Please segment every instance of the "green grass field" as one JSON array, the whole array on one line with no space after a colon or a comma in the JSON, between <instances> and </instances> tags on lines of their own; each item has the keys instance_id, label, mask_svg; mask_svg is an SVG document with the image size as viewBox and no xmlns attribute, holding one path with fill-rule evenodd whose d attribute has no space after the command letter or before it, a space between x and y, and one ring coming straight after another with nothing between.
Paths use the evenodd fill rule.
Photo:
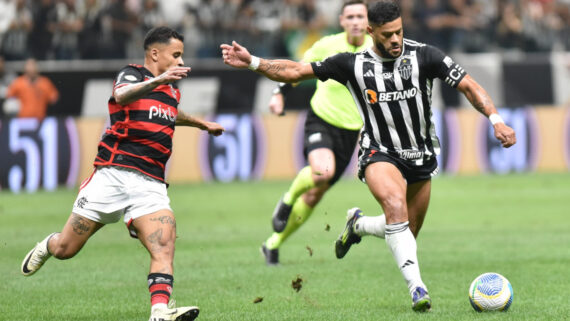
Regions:
<instances>
[{"instance_id":1,"label":"green grass field","mask_svg":"<svg viewBox=\"0 0 570 321\"><path fill-rule=\"evenodd\" d=\"M380 210L363 183L344 179L330 191L309 220L281 249L281 267L266 267L258 247L270 234L270 215L279 196L288 187L288 182L256 182L250 183L173 185L169 190L178 225L174 295L178 305L198 305L201 309L199 320L546 320L570 320L568 293L570 286L570 173L459 177L440 176L434 180L430 209L418 241L418 254L423 278L429 288L433 303L432 311L425 314L413 313L405 284L383 240L367 237L342 260L335 259L332 244L344 226L345 214L348 208L359 205L367 215L378 215ZM146 282L149 256L137 240L131 239L122 223L108 226L95 235L75 258L65 261L50 259L38 274L28 278L21 276L19 271L22 258L34 244L51 232L60 230L67 218L76 194L76 190L61 190L57 192L15 195L0 191L0 276L0 320L95 320L99 321L148 320L149 298ZM468 286L477 275L490 271L501 273L509 279L514 289L514 302L507 313L476 313L468 302ZM304 281L298 293L290 285L298 276ZM254 303L257 298L263 298L262 302Z\"/></svg>"}]
</instances>

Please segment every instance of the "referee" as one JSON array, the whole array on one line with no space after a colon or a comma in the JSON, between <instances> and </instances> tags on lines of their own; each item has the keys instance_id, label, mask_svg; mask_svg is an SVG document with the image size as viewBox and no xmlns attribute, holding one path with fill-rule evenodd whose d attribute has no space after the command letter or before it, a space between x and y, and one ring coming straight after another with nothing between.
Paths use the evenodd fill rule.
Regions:
<instances>
[{"instance_id":1,"label":"referee","mask_svg":"<svg viewBox=\"0 0 570 321\"><path fill-rule=\"evenodd\" d=\"M359 132L363 123L350 93L343 84L333 81L317 81L316 90L312 98L304 129L304 155L309 165L300 170L287 191L278 202L272 218L274 233L262 244L262 251L269 266L279 264L278 250L282 243L307 220L325 193L340 177L348 165L355 150ZM324 37L315 43L304 55L303 61L309 62L320 61L339 52L360 52L372 46L372 39L366 34L367 18L367 7L363 0L352 0L344 3L338 20L345 31ZM270 103L272 113L282 114L284 105L284 95L293 87L289 84L280 83L273 93Z\"/></svg>"}]
</instances>

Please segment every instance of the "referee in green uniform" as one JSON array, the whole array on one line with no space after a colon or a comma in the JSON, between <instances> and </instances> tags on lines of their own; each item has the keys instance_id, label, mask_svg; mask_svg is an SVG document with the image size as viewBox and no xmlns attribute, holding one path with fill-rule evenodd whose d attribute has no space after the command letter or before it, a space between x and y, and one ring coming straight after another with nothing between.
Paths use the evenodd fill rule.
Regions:
<instances>
[{"instance_id":1,"label":"referee in green uniform","mask_svg":"<svg viewBox=\"0 0 570 321\"><path fill-rule=\"evenodd\" d=\"M359 132L363 123L350 92L341 84L335 81L317 81L316 90L311 100L311 108L308 113L304 130L304 153L309 165L300 170L287 192L283 195L274 211L272 220L274 233L262 244L262 251L269 266L279 264L278 250L285 240L307 220L324 194L341 176L350 162L357 143ZM368 23L366 5L364 1L345 1L339 19L344 32L324 37L315 43L305 54L303 60L306 62L321 61L332 55L343 52L358 52L373 46L371 38L365 33ZM288 84L280 84L275 90L270 102L270 108L273 113L279 114L283 113L284 95L293 87Z\"/></svg>"}]
</instances>

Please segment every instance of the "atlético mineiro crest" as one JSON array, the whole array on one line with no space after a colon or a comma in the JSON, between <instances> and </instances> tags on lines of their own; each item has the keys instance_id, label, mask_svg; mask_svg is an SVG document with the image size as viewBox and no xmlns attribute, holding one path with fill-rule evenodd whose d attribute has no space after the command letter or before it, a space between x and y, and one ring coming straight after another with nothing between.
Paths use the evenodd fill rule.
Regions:
<instances>
[{"instance_id":1,"label":"atl\u00e9tico mineiro crest","mask_svg":"<svg viewBox=\"0 0 570 321\"><path fill-rule=\"evenodd\" d=\"M398 68L401 78L406 79L404 80L409 80L411 76L412 72L412 65L410 59L406 58L405 58L403 59L402 59L399 67Z\"/></svg>"}]
</instances>

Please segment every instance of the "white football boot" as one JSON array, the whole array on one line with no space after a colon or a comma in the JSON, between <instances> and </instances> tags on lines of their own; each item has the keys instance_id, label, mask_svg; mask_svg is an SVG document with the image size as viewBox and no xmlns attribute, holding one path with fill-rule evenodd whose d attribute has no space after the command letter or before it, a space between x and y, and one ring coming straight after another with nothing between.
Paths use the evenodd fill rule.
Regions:
<instances>
[{"instance_id":1,"label":"white football boot","mask_svg":"<svg viewBox=\"0 0 570 321\"><path fill-rule=\"evenodd\" d=\"M51 237L57 233L53 233L48 235L45 239L38 243L36 245L26 256L22 262L21 271L24 276L30 276L37 272L46 261L52 256L49 252L48 247L48 242Z\"/></svg>"},{"instance_id":2,"label":"white football boot","mask_svg":"<svg viewBox=\"0 0 570 321\"><path fill-rule=\"evenodd\" d=\"M199 308L194 306L189 307L167 308L153 308L151 311L151 315L149 321L191 321L196 319L199 313Z\"/></svg>"}]
</instances>

